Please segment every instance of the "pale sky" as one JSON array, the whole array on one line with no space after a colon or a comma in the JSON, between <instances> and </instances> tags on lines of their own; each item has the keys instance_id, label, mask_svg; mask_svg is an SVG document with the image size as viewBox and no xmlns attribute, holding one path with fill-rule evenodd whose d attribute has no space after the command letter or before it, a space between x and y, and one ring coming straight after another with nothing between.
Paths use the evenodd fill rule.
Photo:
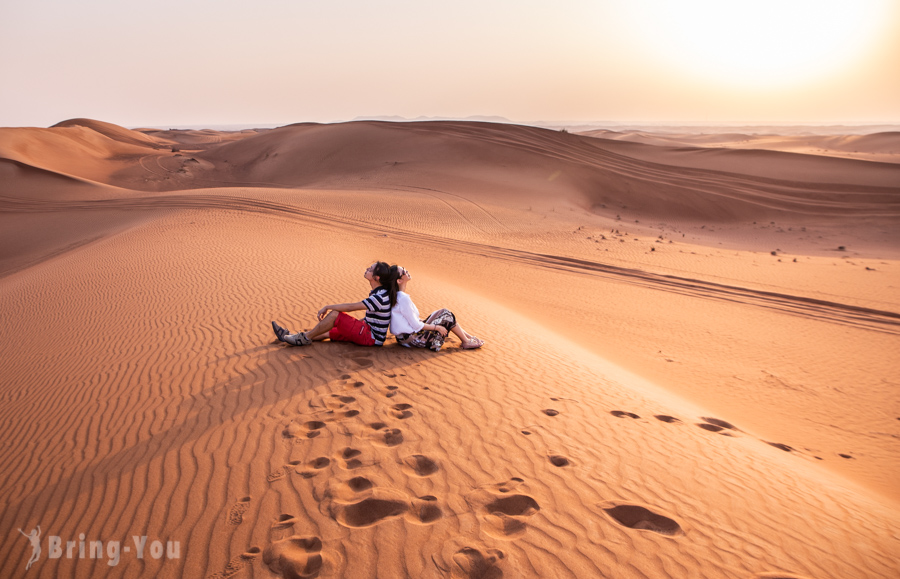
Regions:
<instances>
[{"instance_id":1,"label":"pale sky","mask_svg":"<svg viewBox=\"0 0 900 579\"><path fill-rule=\"evenodd\" d=\"M163 0L131 2L119 0L0 0L0 126L48 126L73 117L88 117L130 127L328 122L378 115L459 117L495 114L518 122L557 121L900 123L900 0L490 0L442 2L405 0Z\"/></svg>"}]
</instances>

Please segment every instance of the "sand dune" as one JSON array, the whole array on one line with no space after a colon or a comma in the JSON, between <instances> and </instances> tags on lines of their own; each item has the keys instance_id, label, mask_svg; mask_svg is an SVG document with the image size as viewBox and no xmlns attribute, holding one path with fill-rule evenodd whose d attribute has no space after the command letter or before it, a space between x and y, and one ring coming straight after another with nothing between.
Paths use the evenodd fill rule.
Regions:
<instances>
[{"instance_id":1,"label":"sand dune","mask_svg":"<svg viewBox=\"0 0 900 579\"><path fill-rule=\"evenodd\" d=\"M32 552L18 528L72 540L160 540L161 556L47 557L47 542L30 575L238 577L895 577L900 543L897 350L900 315L897 232L900 168L884 163L783 153L656 146L514 126L456 122L304 124L257 132L131 130L79 119L51 129L0 129L0 211L4 251L0 253L2 461L0 528L11 538L0 549L0 574L20 577ZM267 322L276 318L296 329L311 325L319 306L364 297L363 268L380 257L414 271L411 293L422 311L449 306L467 330L488 340L485 349L464 352L453 340L440 352L325 344L293 349L275 341Z\"/></svg>"},{"instance_id":2,"label":"sand dune","mask_svg":"<svg viewBox=\"0 0 900 579\"><path fill-rule=\"evenodd\" d=\"M594 129L578 133L610 140L627 141L666 147L706 147L740 149L757 149L837 157L888 163L900 163L900 134L896 131L886 131L862 135L809 134L759 133L750 134L740 133L657 133L633 130L625 131L614 131L606 129Z\"/></svg>"},{"instance_id":3,"label":"sand dune","mask_svg":"<svg viewBox=\"0 0 900 579\"><path fill-rule=\"evenodd\" d=\"M80 119L71 119L58 123L50 128L78 128L87 129L107 137L112 140L125 144L132 144L144 147L161 148L161 144L158 139L152 138L140 132L129 130L114 124L90 119L78 118Z\"/></svg>"}]
</instances>

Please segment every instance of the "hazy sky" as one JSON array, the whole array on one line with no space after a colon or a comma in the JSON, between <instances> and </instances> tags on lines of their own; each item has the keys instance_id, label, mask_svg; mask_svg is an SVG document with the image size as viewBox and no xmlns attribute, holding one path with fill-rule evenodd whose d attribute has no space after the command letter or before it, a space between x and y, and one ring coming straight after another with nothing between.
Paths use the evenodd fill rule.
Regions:
<instances>
[{"instance_id":1,"label":"hazy sky","mask_svg":"<svg viewBox=\"0 0 900 579\"><path fill-rule=\"evenodd\" d=\"M522 122L543 120L819 122L900 122L900 0L562 0L558 2L523 0L457 0L450 2L383 0L193 0L138 2L115 0L0 0L0 126L47 126L72 117L88 117L128 126L259 124L344 120L375 115L466 117L472 115L496 115Z\"/></svg>"}]
</instances>

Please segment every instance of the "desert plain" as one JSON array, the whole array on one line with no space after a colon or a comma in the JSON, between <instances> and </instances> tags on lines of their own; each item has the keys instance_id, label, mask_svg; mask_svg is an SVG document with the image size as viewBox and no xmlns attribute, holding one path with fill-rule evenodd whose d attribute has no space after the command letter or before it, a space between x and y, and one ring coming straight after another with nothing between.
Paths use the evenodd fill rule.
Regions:
<instances>
[{"instance_id":1,"label":"desert plain","mask_svg":"<svg viewBox=\"0 0 900 579\"><path fill-rule=\"evenodd\" d=\"M101 121L74 118L49 128L0 128L0 537L0 577L45 577L652 578L896 578L900 571L900 132L859 135L654 133L602 130L579 133L516 125L462 122L300 124L249 131L128 129ZM269 321L309 329L322 305L360 301L370 290L362 272L376 259L402 265L415 274L408 291L423 313L445 306L486 346L464 351L454 337L439 351L329 343L292 348L275 340ZM108 555L111 540L130 546L135 535L167 547L157 553ZM43 553L26 572L32 549L21 535L40 525ZM88 545L52 559L47 536Z\"/></svg>"}]
</instances>

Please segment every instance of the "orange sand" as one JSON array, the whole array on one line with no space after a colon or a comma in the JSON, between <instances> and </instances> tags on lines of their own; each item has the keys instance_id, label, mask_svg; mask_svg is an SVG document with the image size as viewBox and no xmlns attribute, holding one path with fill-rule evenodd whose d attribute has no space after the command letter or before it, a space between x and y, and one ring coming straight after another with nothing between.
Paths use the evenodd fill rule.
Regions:
<instances>
[{"instance_id":1,"label":"orange sand","mask_svg":"<svg viewBox=\"0 0 900 579\"><path fill-rule=\"evenodd\" d=\"M22 577L32 550L18 531L41 526L43 552L28 577L686 577L897 577L900 572L900 370L897 363L900 328L900 165L895 162L897 135L865 136L865 157L838 159L807 149L761 151L692 136L641 136L641 142L515 126L465 122L308 124L245 132L131 130L80 118L46 129L0 129L1 441L0 577ZM487 347L465 352L453 338L440 353L328 343L295 349L275 342L268 321L308 328L322 304L359 300L369 289L361 273L375 258L402 264L415 273L409 290L422 312L447 306ZM116 566L104 558L47 558L47 535L75 541L81 532L89 540L179 541L177 560L124 553Z\"/></svg>"}]
</instances>

